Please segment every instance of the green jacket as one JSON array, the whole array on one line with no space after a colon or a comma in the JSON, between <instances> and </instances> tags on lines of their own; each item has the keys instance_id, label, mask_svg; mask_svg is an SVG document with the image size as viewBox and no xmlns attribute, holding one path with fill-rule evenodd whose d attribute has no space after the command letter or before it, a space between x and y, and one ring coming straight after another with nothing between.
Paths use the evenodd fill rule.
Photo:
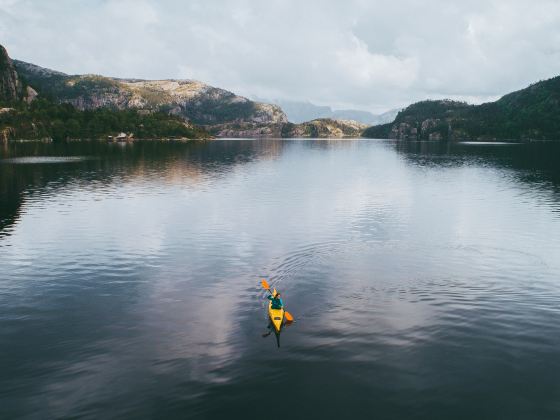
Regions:
<instances>
[{"instance_id":1,"label":"green jacket","mask_svg":"<svg viewBox=\"0 0 560 420\"><path fill-rule=\"evenodd\" d=\"M267 298L272 301L272 309L281 309L283 306L283 302L281 298L279 297L274 297L270 295Z\"/></svg>"}]
</instances>

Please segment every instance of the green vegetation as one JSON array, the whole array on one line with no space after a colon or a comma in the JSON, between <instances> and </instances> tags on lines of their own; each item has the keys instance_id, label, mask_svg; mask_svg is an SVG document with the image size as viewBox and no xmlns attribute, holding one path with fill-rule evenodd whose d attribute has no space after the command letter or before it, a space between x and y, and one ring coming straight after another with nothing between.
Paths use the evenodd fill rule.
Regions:
<instances>
[{"instance_id":1,"label":"green vegetation","mask_svg":"<svg viewBox=\"0 0 560 420\"><path fill-rule=\"evenodd\" d=\"M242 102L230 102L223 98L215 99L208 97L203 97L198 100L196 106L185 107L183 110L184 114L192 121L197 124L206 125L221 124L238 121L249 120L253 116L256 111L254 102L250 101Z\"/></svg>"},{"instance_id":2,"label":"green vegetation","mask_svg":"<svg viewBox=\"0 0 560 420\"><path fill-rule=\"evenodd\" d=\"M112 93L116 94L120 93L120 85L117 81L101 76L96 75L70 76L61 73L53 72L29 71L24 63L18 62L17 59L14 63L21 80L32 87L39 92L41 96L55 102L61 100L68 100L86 96L90 96L94 92Z\"/></svg>"},{"instance_id":3,"label":"green vegetation","mask_svg":"<svg viewBox=\"0 0 560 420\"><path fill-rule=\"evenodd\" d=\"M70 99L77 98L82 96L91 94L91 92L103 91L104 92L112 92L119 93L119 84L112 80L101 76L91 75L87 76L80 76L68 79L65 82L58 85L61 92L57 94L58 97L62 97Z\"/></svg>"},{"instance_id":4,"label":"green vegetation","mask_svg":"<svg viewBox=\"0 0 560 420\"><path fill-rule=\"evenodd\" d=\"M560 140L560 76L548 80L536 83L525 89L508 94L497 101L480 105L470 105L461 102L447 101L425 101L414 104L399 113L393 123L370 127L364 131L363 136L373 138L423 139L436 138L444 140L470 139L483 140L497 139L502 140Z\"/></svg>"},{"instance_id":5,"label":"green vegetation","mask_svg":"<svg viewBox=\"0 0 560 420\"><path fill-rule=\"evenodd\" d=\"M289 122L282 125L280 133L281 133L281 137L285 138L288 137L292 137L292 134L295 130L297 126L293 123Z\"/></svg>"},{"instance_id":6,"label":"green vegetation","mask_svg":"<svg viewBox=\"0 0 560 420\"><path fill-rule=\"evenodd\" d=\"M393 123L389 123L387 124L383 124L369 127L363 131L362 136L366 138L381 139L387 139L392 137L390 135Z\"/></svg>"},{"instance_id":7,"label":"green vegetation","mask_svg":"<svg viewBox=\"0 0 560 420\"><path fill-rule=\"evenodd\" d=\"M411 105L400 112L397 118L405 119L409 117L418 118L416 119L425 120L431 118L438 118L442 119L451 116L456 112L463 110L469 107L468 103L448 100L434 101L426 100Z\"/></svg>"},{"instance_id":8,"label":"green vegetation","mask_svg":"<svg viewBox=\"0 0 560 420\"><path fill-rule=\"evenodd\" d=\"M133 109L120 111L103 108L85 111L80 111L68 104L56 104L46 99L37 99L29 105L23 103L7 104L15 109L14 111L0 113L0 132L10 129L9 137L21 139L34 139L51 138L55 141L60 141L66 139L99 139L122 132L133 133L135 138L141 139L179 137L184 138L203 138L208 137L208 133L201 129L187 124L180 117L172 116L159 112L147 113Z\"/></svg>"}]
</instances>

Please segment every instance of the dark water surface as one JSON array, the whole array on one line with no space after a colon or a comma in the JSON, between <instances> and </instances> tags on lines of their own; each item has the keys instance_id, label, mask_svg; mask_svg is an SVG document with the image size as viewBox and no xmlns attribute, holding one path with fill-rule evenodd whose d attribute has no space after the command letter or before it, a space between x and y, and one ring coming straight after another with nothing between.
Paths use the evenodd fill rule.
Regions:
<instances>
[{"instance_id":1,"label":"dark water surface","mask_svg":"<svg viewBox=\"0 0 560 420\"><path fill-rule=\"evenodd\" d=\"M379 141L217 141L185 144L141 143L125 146L90 143L63 145L7 145L0 153L0 418L216 418L539 419L560 419L560 146L555 144L495 145L418 143L401 144ZM280 290L296 322L281 333L279 349L274 334L262 337L268 330L264 294L258 283L262 275Z\"/></svg>"}]
</instances>

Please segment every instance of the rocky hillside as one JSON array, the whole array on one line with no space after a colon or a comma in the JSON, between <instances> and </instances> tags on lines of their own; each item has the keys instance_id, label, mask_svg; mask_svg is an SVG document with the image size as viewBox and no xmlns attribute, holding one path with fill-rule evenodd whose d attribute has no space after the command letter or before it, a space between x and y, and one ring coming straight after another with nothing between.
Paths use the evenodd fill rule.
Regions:
<instances>
[{"instance_id":1,"label":"rocky hillside","mask_svg":"<svg viewBox=\"0 0 560 420\"><path fill-rule=\"evenodd\" d=\"M403 140L475 140L479 141L500 140L560 140L560 76L548 80L539 82L519 91L508 94L497 101L478 105L469 105L465 103L447 100L441 101L425 101L414 104L400 112L393 123L370 127L363 132L364 137L377 138L387 138Z\"/></svg>"},{"instance_id":2,"label":"rocky hillside","mask_svg":"<svg viewBox=\"0 0 560 420\"><path fill-rule=\"evenodd\" d=\"M355 121L347 120L321 119L318 119L298 124L285 124L282 128L282 137L326 138L351 138L360 137L363 130L367 127L366 125Z\"/></svg>"},{"instance_id":3,"label":"rocky hillside","mask_svg":"<svg viewBox=\"0 0 560 420\"><path fill-rule=\"evenodd\" d=\"M0 45L0 142L4 143L13 140L34 140L51 139L57 141L72 139L104 139L126 131L126 138L155 139L170 138L191 139L210 138L209 133L181 117L169 112L164 112L160 109L134 109L125 107L121 108L113 106L80 106L76 102L56 100L55 91L61 87L67 78L64 74L23 63L15 66L4 48ZM45 93L40 95L28 84L29 80ZM99 77L98 84L107 89L107 81ZM33 78L22 77L19 73L20 68ZM85 86L81 96L86 97L90 86Z\"/></svg>"},{"instance_id":4,"label":"rocky hillside","mask_svg":"<svg viewBox=\"0 0 560 420\"><path fill-rule=\"evenodd\" d=\"M75 114L64 108L57 108L41 103L42 115L46 107L59 124L62 117L74 120L71 127L58 128L55 137L64 138L78 135L89 136L98 136L113 127L110 116L105 110L119 113L119 125L127 124L134 133L147 132L146 127L157 127L149 131L150 137L164 129L165 135L180 135L177 124L180 120L189 125L184 127L199 134L198 127L217 137L333 137L340 138L360 136L366 125L354 121L325 118L292 125L278 105L255 102L223 89L216 88L195 80L148 80L111 78L97 75L70 75L14 59L11 72L20 75L17 81L20 91L23 85L32 87L38 92L41 99L58 106L70 106L81 112L105 111L92 114ZM25 124L21 112L18 119L10 115L10 124ZM48 121L42 119L43 132L49 132ZM176 120L165 120L161 115L166 115ZM137 118L135 113L140 113L144 118ZM3 116L4 121L8 121L8 116Z\"/></svg>"},{"instance_id":5,"label":"rocky hillside","mask_svg":"<svg viewBox=\"0 0 560 420\"><path fill-rule=\"evenodd\" d=\"M151 112L160 111L183 118L195 124L200 125L218 135L237 134L242 131L246 135L273 135L282 124L287 123L287 119L281 108L275 105L254 102L225 90L213 87L195 80L147 80L110 78L96 75L69 75L20 61L14 60L16 68L26 81L43 95L61 103L69 103L81 110L88 110L105 107L121 110L132 109L140 109Z\"/></svg>"}]
</instances>

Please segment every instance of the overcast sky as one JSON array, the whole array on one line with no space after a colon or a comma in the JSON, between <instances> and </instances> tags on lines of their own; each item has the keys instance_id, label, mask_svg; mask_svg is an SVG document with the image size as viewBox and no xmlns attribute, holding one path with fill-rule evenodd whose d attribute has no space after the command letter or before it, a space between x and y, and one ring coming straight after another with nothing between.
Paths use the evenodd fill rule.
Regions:
<instances>
[{"instance_id":1,"label":"overcast sky","mask_svg":"<svg viewBox=\"0 0 560 420\"><path fill-rule=\"evenodd\" d=\"M536 81L560 74L560 0L446 0L346 0L342 1L276 0L0 0L0 40L12 57L73 74L96 73L110 76L148 78L187 78L196 79L251 97L303 100L336 108L355 108L377 112L406 105L421 99L446 97L476 102L491 100Z\"/></svg>"}]
</instances>

